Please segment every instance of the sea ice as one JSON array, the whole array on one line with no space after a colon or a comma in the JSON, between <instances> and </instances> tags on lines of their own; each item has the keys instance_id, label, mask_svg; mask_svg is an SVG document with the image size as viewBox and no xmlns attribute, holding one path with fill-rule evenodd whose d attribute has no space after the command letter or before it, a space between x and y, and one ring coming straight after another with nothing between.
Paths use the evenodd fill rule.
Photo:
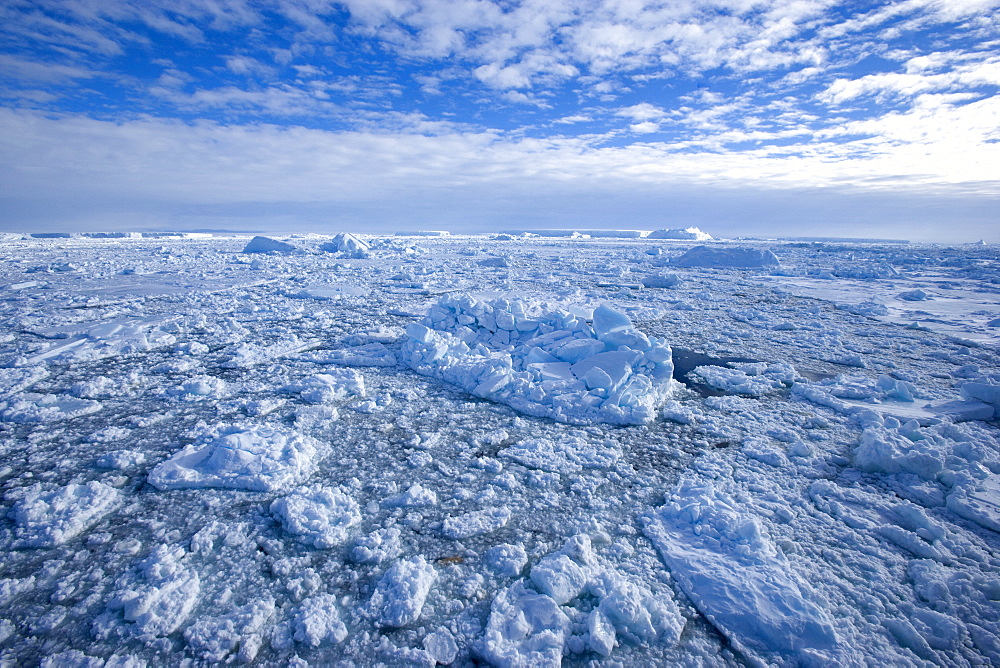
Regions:
<instances>
[{"instance_id":1,"label":"sea ice","mask_svg":"<svg viewBox=\"0 0 1000 668\"><path fill-rule=\"evenodd\" d=\"M272 644L280 649L289 648L295 641L311 647L339 644L347 638L348 630L340 617L339 607L335 595L327 593L322 593L304 600L295 610L290 620L276 626L272 635Z\"/></svg>"},{"instance_id":2,"label":"sea ice","mask_svg":"<svg viewBox=\"0 0 1000 668\"><path fill-rule=\"evenodd\" d=\"M100 402L63 395L28 393L23 393L5 401L0 401L0 421L11 422L21 424L43 423L74 418L97 412L103 407Z\"/></svg>"},{"instance_id":3,"label":"sea ice","mask_svg":"<svg viewBox=\"0 0 1000 668\"><path fill-rule=\"evenodd\" d=\"M170 635L178 630L185 622L197 604L201 594L201 581L198 573L187 565L187 552L180 546L158 545L149 556L140 561L136 570L137 580L116 592L108 602L108 611L112 613L120 609L126 623L125 630L133 633L144 639L151 639ZM107 637L115 627L113 620L103 616L95 620L94 631L97 638Z\"/></svg>"},{"instance_id":4,"label":"sea ice","mask_svg":"<svg viewBox=\"0 0 1000 668\"><path fill-rule=\"evenodd\" d=\"M196 441L152 469L148 475L148 481L160 490L188 488L214 487L255 491L276 491L286 488L308 476L314 468L316 454L323 446L313 438L273 425L220 425L204 432Z\"/></svg>"},{"instance_id":5,"label":"sea ice","mask_svg":"<svg viewBox=\"0 0 1000 668\"><path fill-rule=\"evenodd\" d=\"M500 507L485 510L473 511L460 515L446 518L443 523L442 532L446 537L457 540L468 538L477 535L494 531L505 526L510 519L511 513L507 507Z\"/></svg>"}]
</instances>

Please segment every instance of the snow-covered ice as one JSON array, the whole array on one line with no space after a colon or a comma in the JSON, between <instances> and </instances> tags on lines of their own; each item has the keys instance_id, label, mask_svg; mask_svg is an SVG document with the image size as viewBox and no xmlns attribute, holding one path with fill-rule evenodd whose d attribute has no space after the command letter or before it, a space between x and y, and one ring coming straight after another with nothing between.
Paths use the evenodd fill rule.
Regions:
<instances>
[{"instance_id":1,"label":"snow-covered ice","mask_svg":"<svg viewBox=\"0 0 1000 668\"><path fill-rule=\"evenodd\" d=\"M697 231L554 230L531 235L281 236L291 249L245 236L4 237L0 276L0 663L15 665L669 665L1000 665L1000 254L994 246L698 239Z\"/></svg>"},{"instance_id":2,"label":"snow-covered ice","mask_svg":"<svg viewBox=\"0 0 1000 668\"><path fill-rule=\"evenodd\" d=\"M213 487L259 491L276 491L305 479L315 468L317 451L324 447L313 438L294 431L267 425L219 425L201 434L195 442L186 446L167 460L157 465L149 472L148 481L160 490L188 488Z\"/></svg>"}]
</instances>

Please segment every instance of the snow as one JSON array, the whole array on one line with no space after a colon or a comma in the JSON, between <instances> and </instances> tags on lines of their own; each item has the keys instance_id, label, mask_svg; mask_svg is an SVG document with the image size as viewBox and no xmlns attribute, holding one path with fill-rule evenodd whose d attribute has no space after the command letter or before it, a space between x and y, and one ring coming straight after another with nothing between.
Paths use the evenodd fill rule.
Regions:
<instances>
[{"instance_id":1,"label":"snow","mask_svg":"<svg viewBox=\"0 0 1000 668\"><path fill-rule=\"evenodd\" d=\"M0 544L0 663L15 665L723 665L1000 665L1000 435L996 421L1000 380L1000 256L994 246L826 242L651 240L628 230L577 230L546 236L457 235L390 238L352 235L369 246L320 251L333 235L282 236L297 252L242 255L251 235L6 238L0 257ZM781 257L780 267L680 266L670 260L697 246Z\"/></svg>"}]
</instances>

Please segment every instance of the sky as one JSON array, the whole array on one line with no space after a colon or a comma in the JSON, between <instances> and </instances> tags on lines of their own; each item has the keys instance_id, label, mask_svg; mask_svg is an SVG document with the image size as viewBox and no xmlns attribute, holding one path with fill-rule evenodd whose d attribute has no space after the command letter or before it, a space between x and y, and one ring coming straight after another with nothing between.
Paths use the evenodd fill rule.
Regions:
<instances>
[{"instance_id":1,"label":"sky","mask_svg":"<svg viewBox=\"0 0 1000 668\"><path fill-rule=\"evenodd\" d=\"M382 233L426 229L472 232L536 228L657 229L696 225L717 236L812 236L875 237L947 242L1000 241L1000 0L906 0L895 2L724 0L651 2L643 0L142 0L4 0L0 5L0 231L213 230Z\"/></svg>"}]
</instances>

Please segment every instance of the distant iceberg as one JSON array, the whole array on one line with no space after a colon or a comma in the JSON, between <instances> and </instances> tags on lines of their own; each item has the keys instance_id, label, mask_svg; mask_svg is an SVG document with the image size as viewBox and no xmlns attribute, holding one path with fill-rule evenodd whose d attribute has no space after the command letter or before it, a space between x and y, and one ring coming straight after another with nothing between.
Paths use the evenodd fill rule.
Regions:
<instances>
[{"instance_id":1,"label":"distant iceberg","mask_svg":"<svg viewBox=\"0 0 1000 668\"><path fill-rule=\"evenodd\" d=\"M709 241L714 239L711 235L702 231L697 227L689 227L687 228L681 228L661 229L650 233L646 238L651 239L690 240L699 241Z\"/></svg>"}]
</instances>

